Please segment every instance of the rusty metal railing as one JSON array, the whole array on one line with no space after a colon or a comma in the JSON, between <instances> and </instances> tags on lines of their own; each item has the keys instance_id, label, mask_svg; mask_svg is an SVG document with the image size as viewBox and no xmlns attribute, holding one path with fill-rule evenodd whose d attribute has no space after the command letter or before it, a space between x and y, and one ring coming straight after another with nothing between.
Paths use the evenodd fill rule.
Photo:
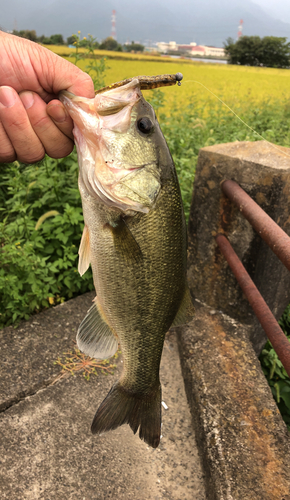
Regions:
<instances>
[{"instance_id":1,"label":"rusty metal railing","mask_svg":"<svg viewBox=\"0 0 290 500\"><path fill-rule=\"evenodd\" d=\"M216 237L216 241L222 253L226 259L262 327L273 346L287 373L290 378L290 344L286 336L280 327L277 321L247 272L239 258L233 249L230 243L224 235L218 234ZM290 238L259 206L235 181L227 180L222 183L222 189L225 195L238 207L240 211L258 233L287 268L290 272Z\"/></svg>"}]
</instances>

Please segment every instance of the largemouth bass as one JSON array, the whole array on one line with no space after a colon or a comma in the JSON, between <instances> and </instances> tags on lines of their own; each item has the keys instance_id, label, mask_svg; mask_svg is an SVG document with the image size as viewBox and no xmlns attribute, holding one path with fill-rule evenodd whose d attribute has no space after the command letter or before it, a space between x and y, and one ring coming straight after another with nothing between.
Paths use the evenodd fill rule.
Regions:
<instances>
[{"instance_id":1,"label":"largemouth bass","mask_svg":"<svg viewBox=\"0 0 290 500\"><path fill-rule=\"evenodd\" d=\"M80 350L91 357L106 359L115 353L120 342L124 363L123 373L99 407L92 422L92 433L100 434L126 423L130 425L135 434L139 428L139 437L155 449L159 445L161 424L161 387L159 377L159 368L165 334L171 325L184 323L192 317L192 305L186 283L186 228L179 185L173 161L151 105L147 103L142 95L138 79L133 79L128 84L96 95L94 99L78 97L65 91L61 93L60 98L74 122L74 134L79 164L79 189L81 194L85 225L79 252L79 273L83 274L91 263L97 297L81 324L77 336L77 343Z\"/></svg>"}]
</instances>

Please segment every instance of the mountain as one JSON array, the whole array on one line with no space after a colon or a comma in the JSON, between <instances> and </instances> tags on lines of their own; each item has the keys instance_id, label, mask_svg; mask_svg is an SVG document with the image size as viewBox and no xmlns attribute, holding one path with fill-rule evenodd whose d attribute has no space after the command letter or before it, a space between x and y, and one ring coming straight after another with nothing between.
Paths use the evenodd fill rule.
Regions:
<instances>
[{"instance_id":1,"label":"mountain","mask_svg":"<svg viewBox=\"0 0 290 500\"><path fill-rule=\"evenodd\" d=\"M186 43L195 42L208 45L222 46L224 41L230 36L236 40L240 18L244 21L243 34L265 36L269 35L276 36L290 37L290 24L277 19L250 0L193 0L146 0L146 2L136 2L136 0L81 0L47 0L40 2L36 0L8 0L0 0L0 26L5 30L22 29L35 29L38 35L61 33L66 37L80 30L83 37L90 33L100 41L111 34L111 17L113 8L117 13L116 31L118 41L122 43L133 40L148 44L158 41L167 41L174 40L178 43Z\"/></svg>"}]
</instances>

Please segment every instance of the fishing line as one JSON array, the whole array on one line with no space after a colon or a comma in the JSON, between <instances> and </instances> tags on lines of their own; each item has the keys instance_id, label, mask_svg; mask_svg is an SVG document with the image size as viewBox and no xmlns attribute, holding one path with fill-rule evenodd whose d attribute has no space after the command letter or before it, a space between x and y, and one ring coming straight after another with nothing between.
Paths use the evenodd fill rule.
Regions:
<instances>
[{"instance_id":1,"label":"fishing line","mask_svg":"<svg viewBox=\"0 0 290 500\"><path fill-rule=\"evenodd\" d=\"M242 119L237 115L233 109L229 106L219 97L202 83L198 81L190 80L188 81L184 81L183 80L182 85L184 85L188 83L196 83L202 86L225 106L228 108L231 113L233 113L236 118L255 134L265 141L272 147L276 149L286 155L290 157L290 154L283 151L276 145L272 143L265 138L255 130Z\"/></svg>"}]
</instances>

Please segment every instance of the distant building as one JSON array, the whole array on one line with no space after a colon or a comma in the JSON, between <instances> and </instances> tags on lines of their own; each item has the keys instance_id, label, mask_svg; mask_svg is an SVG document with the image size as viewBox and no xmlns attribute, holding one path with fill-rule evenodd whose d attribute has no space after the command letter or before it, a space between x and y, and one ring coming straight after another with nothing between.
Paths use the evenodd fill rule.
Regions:
<instances>
[{"instance_id":1,"label":"distant building","mask_svg":"<svg viewBox=\"0 0 290 500\"><path fill-rule=\"evenodd\" d=\"M195 56L197 55L205 57L209 56L218 58L221 57L225 57L225 53L224 48L212 47L213 46L198 45L192 41L190 44L178 44L173 41L168 43L164 42L160 42L156 43L158 52L165 53L172 52L176 52L183 53L189 56Z\"/></svg>"},{"instance_id":2,"label":"distant building","mask_svg":"<svg viewBox=\"0 0 290 500\"><path fill-rule=\"evenodd\" d=\"M223 48L219 48L211 46L203 46L205 49L205 54L206 56L221 57L225 57L225 49Z\"/></svg>"},{"instance_id":3,"label":"distant building","mask_svg":"<svg viewBox=\"0 0 290 500\"><path fill-rule=\"evenodd\" d=\"M158 52L166 53L169 51L176 51L178 50L178 46L175 41L170 41L169 43L163 42L158 42L157 44L157 48Z\"/></svg>"}]
</instances>

